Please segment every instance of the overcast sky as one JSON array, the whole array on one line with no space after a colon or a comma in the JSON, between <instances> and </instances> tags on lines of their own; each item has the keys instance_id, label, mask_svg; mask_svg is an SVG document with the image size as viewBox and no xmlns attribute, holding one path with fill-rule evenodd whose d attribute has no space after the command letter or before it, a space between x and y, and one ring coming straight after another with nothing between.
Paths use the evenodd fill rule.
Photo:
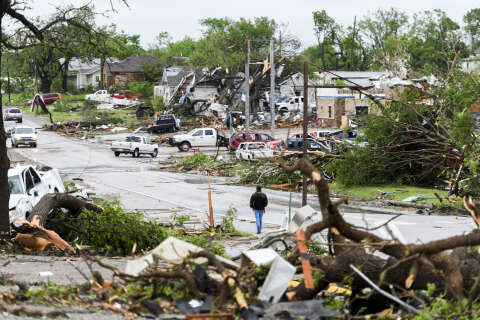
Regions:
<instances>
[{"instance_id":1,"label":"overcast sky","mask_svg":"<svg viewBox=\"0 0 480 320\"><path fill-rule=\"evenodd\" d=\"M120 0L112 0L118 13L110 13L108 18L99 16L97 20L99 24L116 23L120 29L130 34L141 34L142 45L147 46L153 42L156 35L162 31L167 31L175 40L179 40L187 35L197 39L201 34L199 20L209 17L249 18L264 16L275 19L275 21L288 23L290 32L298 36L305 47L315 43L313 28L312 12L323 9L338 22L344 25L353 25L354 15L358 19L379 8L387 8L394 7L402 10L410 14L421 11L439 8L445 11L449 17L461 24L464 13L473 8L480 8L480 0L349 0L213 0L180 0L176 1L152 0L128 0L129 8L122 4ZM40 16L54 12L53 5L86 3L84 0L31 0L33 10L28 12L29 16ZM98 11L110 9L110 0L92 0Z\"/></svg>"}]
</instances>

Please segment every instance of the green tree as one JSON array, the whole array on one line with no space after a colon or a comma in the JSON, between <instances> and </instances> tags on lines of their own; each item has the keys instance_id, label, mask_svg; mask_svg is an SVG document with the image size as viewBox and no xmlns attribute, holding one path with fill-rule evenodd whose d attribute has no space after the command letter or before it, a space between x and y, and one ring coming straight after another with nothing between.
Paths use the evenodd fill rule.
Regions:
<instances>
[{"instance_id":1,"label":"green tree","mask_svg":"<svg viewBox=\"0 0 480 320\"><path fill-rule=\"evenodd\" d=\"M425 73L441 74L445 74L453 67L453 63L468 55L468 50L466 45L462 40L462 36L460 26L454 21L447 16L445 12L438 10L431 11L426 11L420 14L414 15L414 21L411 27L408 49L410 56L409 64L411 69Z\"/></svg>"},{"instance_id":2,"label":"green tree","mask_svg":"<svg viewBox=\"0 0 480 320\"><path fill-rule=\"evenodd\" d=\"M471 50L474 51L480 47L480 8L475 8L470 10L464 15L463 20L465 24L465 29L469 36L470 36L470 40Z\"/></svg>"},{"instance_id":3,"label":"green tree","mask_svg":"<svg viewBox=\"0 0 480 320\"><path fill-rule=\"evenodd\" d=\"M374 60L372 66L376 69L380 68L400 72L403 64L407 57L405 42L405 36L408 29L408 15L397 9L391 8L389 9L379 9L374 12L360 21L359 26L362 34L371 47Z\"/></svg>"}]
</instances>

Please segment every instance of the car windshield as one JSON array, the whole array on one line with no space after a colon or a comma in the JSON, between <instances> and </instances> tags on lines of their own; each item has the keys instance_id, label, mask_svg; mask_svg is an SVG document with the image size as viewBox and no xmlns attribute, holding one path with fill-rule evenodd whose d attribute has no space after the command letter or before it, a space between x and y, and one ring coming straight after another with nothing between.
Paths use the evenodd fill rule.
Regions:
<instances>
[{"instance_id":1,"label":"car windshield","mask_svg":"<svg viewBox=\"0 0 480 320\"><path fill-rule=\"evenodd\" d=\"M21 184L20 177L17 175L13 176L8 177L8 183L11 195L12 194L23 194L22 186Z\"/></svg>"},{"instance_id":2,"label":"car windshield","mask_svg":"<svg viewBox=\"0 0 480 320\"><path fill-rule=\"evenodd\" d=\"M34 132L32 128L17 128L15 131L16 134L30 134Z\"/></svg>"},{"instance_id":3,"label":"car windshield","mask_svg":"<svg viewBox=\"0 0 480 320\"><path fill-rule=\"evenodd\" d=\"M22 112L18 109L10 109L9 108L8 113L20 113Z\"/></svg>"}]
</instances>

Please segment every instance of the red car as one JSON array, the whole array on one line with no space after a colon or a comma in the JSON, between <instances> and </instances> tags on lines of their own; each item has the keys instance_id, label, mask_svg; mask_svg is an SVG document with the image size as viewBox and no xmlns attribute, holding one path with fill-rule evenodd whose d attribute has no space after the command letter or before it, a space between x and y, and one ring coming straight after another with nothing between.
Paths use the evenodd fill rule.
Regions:
<instances>
[{"instance_id":1,"label":"red car","mask_svg":"<svg viewBox=\"0 0 480 320\"><path fill-rule=\"evenodd\" d=\"M264 142L271 146L271 149L275 150L280 148L282 144L282 140L276 140L269 135L264 133L258 132L236 132L230 137L229 142L229 150L234 151L238 148L239 144L243 142Z\"/></svg>"},{"instance_id":2,"label":"red car","mask_svg":"<svg viewBox=\"0 0 480 320\"><path fill-rule=\"evenodd\" d=\"M60 100L61 100L61 95L58 93L44 93L46 94L41 94L42 99L43 98L45 105L53 104L55 101ZM32 99L28 101L29 102L27 103L31 105L33 103L33 99Z\"/></svg>"}]
</instances>

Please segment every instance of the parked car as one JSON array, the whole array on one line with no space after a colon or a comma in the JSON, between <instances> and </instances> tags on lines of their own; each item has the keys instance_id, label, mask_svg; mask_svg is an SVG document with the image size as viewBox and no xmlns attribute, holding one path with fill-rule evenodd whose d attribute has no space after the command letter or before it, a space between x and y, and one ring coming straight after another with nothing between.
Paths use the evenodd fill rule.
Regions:
<instances>
[{"instance_id":1,"label":"parked car","mask_svg":"<svg viewBox=\"0 0 480 320\"><path fill-rule=\"evenodd\" d=\"M150 142L149 138L140 136L127 136L123 142L115 142L111 143L111 149L116 157L120 156L120 154L130 154L134 157L138 157L142 154L148 154L153 157L157 157L158 153L158 145L154 144Z\"/></svg>"},{"instance_id":2,"label":"parked car","mask_svg":"<svg viewBox=\"0 0 480 320\"><path fill-rule=\"evenodd\" d=\"M320 130L315 130L308 133L311 135L312 135L312 137L316 139L332 137L330 136L334 135L344 131L340 130L342 129L324 129Z\"/></svg>"},{"instance_id":3,"label":"parked car","mask_svg":"<svg viewBox=\"0 0 480 320\"><path fill-rule=\"evenodd\" d=\"M269 135L265 133L255 132L245 132L241 131L235 133L230 137L228 146L230 151L236 151L240 143L245 142L263 142L268 143L273 150L281 149L282 145L283 145L283 141L275 139Z\"/></svg>"},{"instance_id":4,"label":"parked car","mask_svg":"<svg viewBox=\"0 0 480 320\"><path fill-rule=\"evenodd\" d=\"M218 132L218 130L214 128L196 128L185 134L180 134L169 138L169 143L171 146L175 146L181 151L187 151L193 147L220 147L228 145L228 140Z\"/></svg>"},{"instance_id":5,"label":"parked car","mask_svg":"<svg viewBox=\"0 0 480 320\"><path fill-rule=\"evenodd\" d=\"M244 142L240 143L236 151L236 158L240 160L255 160L273 157L273 152L266 143L262 142Z\"/></svg>"},{"instance_id":6,"label":"parked car","mask_svg":"<svg viewBox=\"0 0 480 320\"><path fill-rule=\"evenodd\" d=\"M289 139L297 139L295 138L303 139L303 133L294 133L290 135ZM313 133L309 132L307 134L309 138L315 138L315 135Z\"/></svg>"},{"instance_id":7,"label":"parked car","mask_svg":"<svg viewBox=\"0 0 480 320\"><path fill-rule=\"evenodd\" d=\"M61 95L58 93L43 93L45 94L41 94L41 96L46 106L47 105L52 104L59 100L61 100ZM28 101L29 106L30 105L33 103L33 99L32 99Z\"/></svg>"},{"instance_id":8,"label":"parked car","mask_svg":"<svg viewBox=\"0 0 480 320\"><path fill-rule=\"evenodd\" d=\"M16 121L4 121L3 123L5 132L7 137L11 137L11 132L15 129L16 125Z\"/></svg>"},{"instance_id":9,"label":"parked car","mask_svg":"<svg viewBox=\"0 0 480 320\"><path fill-rule=\"evenodd\" d=\"M350 143L355 141L359 135L359 134L358 130L354 129L352 129L345 132L344 131L340 131L332 135L332 138L337 141L343 141L348 142Z\"/></svg>"},{"instance_id":10,"label":"parked car","mask_svg":"<svg viewBox=\"0 0 480 320\"><path fill-rule=\"evenodd\" d=\"M10 191L9 209L10 219L17 218L28 218L28 216L32 211L33 207L37 204L44 195L50 193L61 193L65 192L65 188L61 178L57 169L51 169L47 171L38 171L31 166L17 166L19 167L8 169L8 183Z\"/></svg>"},{"instance_id":11,"label":"parked car","mask_svg":"<svg viewBox=\"0 0 480 320\"><path fill-rule=\"evenodd\" d=\"M304 98L303 96L294 96L289 98L282 102L277 102L275 105L277 111L281 114L285 114L289 112L303 112ZM311 102L308 106L308 114L312 114L315 109L315 113L316 111L316 102Z\"/></svg>"},{"instance_id":12,"label":"parked car","mask_svg":"<svg viewBox=\"0 0 480 320\"><path fill-rule=\"evenodd\" d=\"M172 114L162 114L160 115L156 115L156 124L148 127L147 132L149 133L153 133L174 132L180 130L180 120L177 118Z\"/></svg>"},{"instance_id":13,"label":"parked car","mask_svg":"<svg viewBox=\"0 0 480 320\"><path fill-rule=\"evenodd\" d=\"M33 147L37 147L38 139L37 133L35 129L27 126L17 126L13 131L12 129L11 138L11 142L12 148L16 148L20 145L25 145Z\"/></svg>"},{"instance_id":14,"label":"parked car","mask_svg":"<svg viewBox=\"0 0 480 320\"><path fill-rule=\"evenodd\" d=\"M330 152L331 150L327 143L320 141L316 141L316 140L312 138L308 138L307 141L307 150L310 151L317 151ZM303 151L303 138L293 138L288 140L287 150L290 151Z\"/></svg>"},{"instance_id":15,"label":"parked car","mask_svg":"<svg viewBox=\"0 0 480 320\"><path fill-rule=\"evenodd\" d=\"M7 108L4 113L3 118L3 120L10 121L15 121L19 123L22 123L23 121L23 111L18 108Z\"/></svg>"}]
</instances>

